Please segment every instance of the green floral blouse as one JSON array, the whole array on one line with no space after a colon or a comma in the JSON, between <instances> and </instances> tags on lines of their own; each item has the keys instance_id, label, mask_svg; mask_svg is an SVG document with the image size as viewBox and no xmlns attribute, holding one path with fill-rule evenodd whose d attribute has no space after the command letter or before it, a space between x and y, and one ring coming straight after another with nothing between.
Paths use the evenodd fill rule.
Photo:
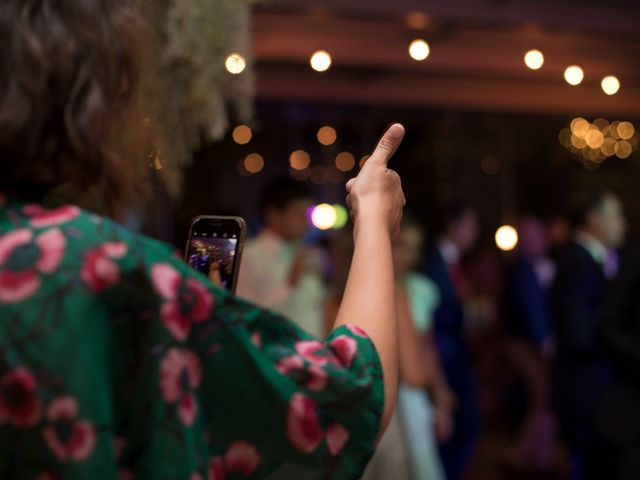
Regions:
<instances>
[{"instance_id":1,"label":"green floral blouse","mask_svg":"<svg viewBox=\"0 0 640 480\"><path fill-rule=\"evenodd\" d=\"M215 287L163 244L131 232L113 222L68 205L55 210L9 201L0 207L0 478L33 479L209 479L282 478L287 467L310 473L295 478L358 478L372 453L383 408L382 372L377 354L365 333L355 326L340 327L321 343L282 318L238 299Z\"/></svg>"}]
</instances>

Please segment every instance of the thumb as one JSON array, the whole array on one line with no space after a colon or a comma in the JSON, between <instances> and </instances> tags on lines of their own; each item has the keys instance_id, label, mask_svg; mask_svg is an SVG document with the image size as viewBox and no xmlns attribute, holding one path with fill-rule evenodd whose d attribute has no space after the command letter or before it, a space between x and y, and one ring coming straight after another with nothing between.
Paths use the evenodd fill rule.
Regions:
<instances>
[{"instance_id":1,"label":"thumb","mask_svg":"<svg viewBox=\"0 0 640 480\"><path fill-rule=\"evenodd\" d=\"M373 153L367 161L367 163L372 163L380 165L386 165L397 149L403 139L405 132L404 128L400 123L396 123L389 127L379 141Z\"/></svg>"}]
</instances>

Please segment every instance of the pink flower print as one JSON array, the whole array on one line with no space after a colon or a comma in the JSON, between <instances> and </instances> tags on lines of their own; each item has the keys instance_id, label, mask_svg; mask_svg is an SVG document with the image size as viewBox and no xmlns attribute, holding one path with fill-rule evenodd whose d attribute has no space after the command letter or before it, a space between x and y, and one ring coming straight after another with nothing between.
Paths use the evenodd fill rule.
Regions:
<instances>
[{"instance_id":1,"label":"pink flower print","mask_svg":"<svg viewBox=\"0 0 640 480\"><path fill-rule=\"evenodd\" d=\"M58 267L64 255L66 247L66 239L58 228L48 230L35 237L32 231L27 229L18 229L0 237L0 304L16 303L27 299L37 292L41 285L40 274L49 274L54 272Z\"/></svg>"},{"instance_id":2,"label":"pink flower print","mask_svg":"<svg viewBox=\"0 0 640 480\"><path fill-rule=\"evenodd\" d=\"M348 431L344 427L338 423L333 423L327 428L327 432L326 439L329 452L332 456L336 456L341 451L348 440L350 435Z\"/></svg>"},{"instance_id":3,"label":"pink flower print","mask_svg":"<svg viewBox=\"0 0 640 480\"><path fill-rule=\"evenodd\" d=\"M350 367L357 352L357 341L354 339L345 335L341 335L336 337L330 342L330 346L334 351L341 364L345 367Z\"/></svg>"},{"instance_id":4,"label":"pink flower print","mask_svg":"<svg viewBox=\"0 0 640 480\"><path fill-rule=\"evenodd\" d=\"M97 440L94 426L89 421L77 419L78 409L76 400L69 396L55 398L47 408L47 418L48 424L43 429L42 434L45 442L58 460L80 462L88 459L95 449Z\"/></svg>"},{"instance_id":5,"label":"pink flower print","mask_svg":"<svg viewBox=\"0 0 640 480\"><path fill-rule=\"evenodd\" d=\"M59 225L71 221L80 215L80 209L75 206L68 205L57 209L51 210L42 210L39 212L32 208L31 212L35 214L31 217L30 225L35 228L40 228Z\"/></svg>"},{"instance_id":6,"label":"pink flower print","mask_svg":"<svg viewBox=\"0 0 640 480\"><path fill-rule=\"evenodd\" d=\"M317 340L311 340L309 341L300 341L295 344L295 348L296 352L307 360L318 365L323 365L327 363L329 359L328 358L325 345Z\"/></svg>"},{"instance_id":7,"label":"pink flower print","mask_svg":"<svg viewBox=\"0 0 640 480\"><path fill-rule=\"evenodd\" d=\"M120 268L114 260L123 258L126 254L127 250L127 245L123 242L108 242L88 251L85 255L84 264L81 273L82 278L92 291L97 293L105 291L120 281Z\"/></svg>"},{"instance_id":8,"label":"pink flower print","mask_svg":"<svg viewBox=\"0 0 640 480\"><path fill-rule=\"evenodd\" d=\"M236 441L229 445L226 453L222 459L220 456L213 457L209 462L208 475L208 480L223 480L228 475L233 475L236 479L238 474L246 478L250 477L254 473L258 466L260 461L260 456L257 450L253 444L243 441Z\"/></svg>"},{"instance_id":9,"label":"pink flower print","mask_svg":"<svg viewBox=\"0 0 640 480\"><path fill-rule=\"evenodd\" d=\"M292 445L298 450L304 453L311 453L316 449L322 440L324 435L323 431L318 421L315 402L311 399L302 394L298 393L291 396L286 423L286 427L287 435Z\"/></svg>"},{"instance_id":10,"label":"pink flower print","mask_svg":"<svg viewBox=\"0 0 640 480\"><path fill-rule=\"evenodd\" d=\"M0 424L9 423L18 428L27 428L32 427L37 424L41 417L42 411L42 404L37 395L37 383L35 377L30 371L23 367L19 367L5 374L0 380Z\"/></svg>"},{"instance_id":11,"label":"pink flower print","mask_svg":"<svg viewBox=\"0 0 640 480\"><path fill-rule=\"evenodd\" d=\"M151 274L155 289L164 300L161 310L162 320L169 331L178 341L184 341L188 336L192 322L202 322L208 319L212 313L214 302L214 297L203 284L194 278L183 279L178 271L167 263L153 265Z\"/></svg>"},{"instance_id":12,"label":"pink flower print","mask_svg":"<svg viewBox=\"0 0 640 480\"><path fill-rule=\"evenodd\" d=\"M168 403L177 403L177 410L178 416L184 425L191 426L195 421L198 411L198 405L193 391L202 383L202 372L199 358L192 352L179 349L174 347L168 350L161 362L160 369L160 388L163 399Z\"/></svg>"},{"instance_id":13,"label":"pink flower print","mask_svg":"<svg viewBox=\"0 0 640 480\"><path fill-rule=\"evenodd\" d=\"M346 325L346 328L353 334L362 338L369 338L367 333L361 328L359 326L348 324L350 325Z\"/></svg>"}]
</instances>

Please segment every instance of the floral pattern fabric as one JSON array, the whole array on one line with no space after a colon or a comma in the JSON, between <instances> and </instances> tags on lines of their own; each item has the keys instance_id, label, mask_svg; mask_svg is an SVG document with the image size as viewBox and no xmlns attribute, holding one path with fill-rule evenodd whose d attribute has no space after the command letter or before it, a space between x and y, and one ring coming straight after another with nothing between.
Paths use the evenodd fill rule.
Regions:
<instances>
[{"instance_id":1,"label":"floral pattern fabric","mask_svg":"<svg viewBox=\"0 0 640 480\"><path fill-rule=\"evenodd\" d=\"M110 221L70 206L52 210L10 201L0 206L0 478L39 479L83 479L88 478L217 480L273 477L286 465L299 465L323 478L358 479L372 453L383 408L382 374L378 356L366 333L354 325L337 328L325 341L314 339L283 318L242 301L217 288L185 264L165 245L131 232Z\"/></svg>"}]
</instances>

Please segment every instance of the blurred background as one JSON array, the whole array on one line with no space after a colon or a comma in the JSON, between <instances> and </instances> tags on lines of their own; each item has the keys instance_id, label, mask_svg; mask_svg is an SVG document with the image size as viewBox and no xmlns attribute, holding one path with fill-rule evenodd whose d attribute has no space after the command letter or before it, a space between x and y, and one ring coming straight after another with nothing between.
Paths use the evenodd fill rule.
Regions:
<instances>
[{"instance_id":1,"label":"blurred background","mask_svg":"<svg viewBox=\"0 0 640 480\"><path fill-rule=\"evenodd\" d=\"M503 342L505 272L517 243L517 224L523 216L535 216L546 224L551 241L568 237L565 208L573 192L609 188L622 200L631 236L639 232L640 133L640 2L588 0L252 0L183 0L147 6L156 41L143 95L149 115L143 119L154 147L146 158L153 187L147 204L132 212L127 220L150 234L184 248L191 218L201 214L229 214L245 216L254 235L262 226L258 200L265 185L274 178L287 176L311 188L314 204L330 204L315 211L307 238L327 246L348 227L343 210L346 181L357 174L359 166L390 122L401 122L406 128L406 137L391 166L401 174L410 212L427 230L427 240L435 240L433 227L443 223L446 206L455 201L475 208L481 236L465 267L473 287L476 322L467 337L478 382L477 399L481 414L480 435L464 479L524 478L505 465L523 402L495 352ZM554 440L552 468L539 478L570 478L571 454L561 440Z\"/></svg>"},{"instance_id":2,"label":"blurred background","mask_svg":"<svg viewBox=\"0 0 640 480\"><path fill-rule=\"evenodd\" d=\"M215 208L236 209L252 220L255 194L269 177L289 173L313 186L319 200L340 201L344 180L355 173L350 153L358 164L390 121L402 121L407 128L407 138L393 166L402 174L410 207L427 216L437 215L437 205L455 194L479 206L484 230L489 233L522 211L551 215L571 188L595 182L608 184L630 200L629 211L635 219L634 197L638 134L622 140L609 125L624 121L636 125L640 112L639 45L638 3L631 0L612 3L585 0L545 1L368 1L270 0L243 5L248 9L242 22L225 21L230 32L217 57L208 59L223 69L227 55L234 54L223 73L224 102L230 105L227 127L217 132L215 140L197 144L196 155L181 177L180 195L171 202L179 216L175 228L162 234L182 240L189 216ZM574 129L572 138L571 121L579 116L596 125L603 135ZM240 112L232 107L240 97L254 105ZM249 85L242 89L227 86L238 81ZM322 126L330 127L321 139L317 134ZM240 124L249 128L234 130Z\"/></svg>"}]
</instances>

